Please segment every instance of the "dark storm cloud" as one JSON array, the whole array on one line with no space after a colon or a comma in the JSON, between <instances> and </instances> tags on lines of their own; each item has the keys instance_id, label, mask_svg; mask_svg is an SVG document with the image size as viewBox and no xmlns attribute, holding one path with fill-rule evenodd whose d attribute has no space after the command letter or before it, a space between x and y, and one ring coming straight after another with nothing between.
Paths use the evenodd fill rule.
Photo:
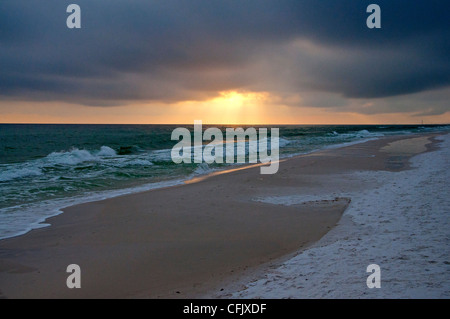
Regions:
<instances>
[{"instance_id":1,"label":"dark storm cloud","mask_svg":"<svg viewBox=\"0 0 450 319\"><path fill-rule=\"evenodd\" d=\"M444 1L361 1L337 0L322 1L246 0L135 1L101 0L43 0L37 1L1 0L0 8L0 95L3 99L58 100L95 105L115 105L132 100L154 100L170 102L188 99L204 99L215 95L217 91L235 89L258 90L284 94L306 91L314 91L337 94L347 98L380 98L414 93L448 86L450 82L450 30L447 17L448 7ZM380 5L382 12L382 30L373 30L366 28L366 6L374 2ZM66 28L67 6L74 1L82 8L82 28L77 30ZM314 49L308 50L306 43L311 43Z\"/></svg>"}]
</instances>

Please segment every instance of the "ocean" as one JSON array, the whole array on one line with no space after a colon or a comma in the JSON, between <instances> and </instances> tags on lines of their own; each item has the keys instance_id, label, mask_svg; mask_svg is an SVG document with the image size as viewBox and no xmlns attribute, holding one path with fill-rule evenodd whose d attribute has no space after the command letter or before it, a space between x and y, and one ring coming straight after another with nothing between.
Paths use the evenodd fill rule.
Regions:
<instances>
[{"instance_id":1,"label":"ocean","mask_svg":"<svg viewBox=\"0 0 450 319\"><path fill-rule=\"evenodd\" d=\"M187 179L214 171L229 168L231 164L176 164L171 161L171 150L177 142L171 140L172 131L178 127L186 127L193 133L193 125L100 125L0 124L0 238L6 238L25 233L31 229L46 226L42 222L47 218L60 213L62 208L79 203L103 199L129 193L180 184ZM280 129L280 158L313 152L322 149L360 142L389 135L410 134L425 132L450 131L450 126L424 125L291 125L287 126L272 126ZM229 126L203 125L203 129L215 126L224 132L227 127L247 127L245 126Z\"/></svg>"}]
</instances>

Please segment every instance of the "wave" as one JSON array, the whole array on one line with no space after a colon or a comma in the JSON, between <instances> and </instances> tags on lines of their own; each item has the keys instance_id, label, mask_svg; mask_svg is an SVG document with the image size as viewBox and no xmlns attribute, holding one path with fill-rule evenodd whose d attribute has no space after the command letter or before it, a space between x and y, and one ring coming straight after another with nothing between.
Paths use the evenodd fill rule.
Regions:
<instances>
[{"instance_id":1,"label":"wave","mask_svg":"<svg viewBox=\"0 0 450 319\"><path fill-rule=\"evenodd\" d=\"M95 155L105 157L116 156L117 154L115 150L107 146L103 146L99 149L101 150Z\"/></svg>"},{"instance_id":2,"label":"wave","mask_svg":"<svg viewBox=\"0 0 450 319\"><path fill-rule=\"evenodd\" d=\"M80 150L76 148L68 152L54 152L50 154L45 158L48 162L52 164L71 165L75 165L83 162L90 161L94 161L96 158L89 151L85 150Z\"/></svg>"},{"instance_id":3,"label":"wave","mask_svg":"<svg viewBox=\"0 0 450 319\"><path fill-rule=\"evenodd\" d=\"M350 132L338 134L337 132L333 131L332 135L341 138L359 138L378 137L382 137L386 135L380 132L371 132L365 129L354 132Z\"/></svg>"},{"instance_id":4,"label":"wave","mask_svg":"<svg viewBox=\"0 0 450 319\"><path fill-rule=\"evenodd\" d=\"M384 134L379 132L371 132L365 129L354 132L339 133L335 131L333 131L326 134L326 135L330 137L348 138L352 138L371 137L380 137L384 136Z\"/></svg>"},{"instance_id":5,"label":"wave","mask_svg":"<svg viewBox=\"0 0 450 319\"><path fill-rule=\"evenodd\" d=\"M141 159L137 158L138 159L134 159L128 160L116 165L116 166L120 167L131 166L152 166L155 164L150 161L145 159Z\"/></svg>"},{"instance_id":6,"label":"wave","mask_svg":"<svg viewBox=\"0 0 450 319\"><path fill-rule=\"evenodd\" d=\"M74 148L69 151L53 152L43 158L32 160L28 162L22 163L2 164L0 167L0 182L5 182L13 180L38 176L43 175L50 169L56 166L76 166L85 162L98 162L116 156L116 152L111 148L107 146L102 146L99 150L91 151ZM149 165L149 162L143 163L142 164ZM140 162L132 163L132 164L136 165Z\"/></svg>"},{"instance_id":7,"label":"wave","mask_svg":"<svg viewBox=\"0 0 450 319\"><path fill-rule=\"evenodd\" d=\"M291 140L290 140L280 137L279 140L279 147L283 147L291 143Z\"/></svg>"},{"instance_id":8,"label":"wave","mask_svg":"<svg viewBox=\"0 0 450 319\"><path fill-rule=\"evenodd\" d=\"M88 161L96 161L100 160L104 157L109 157L116 156L116 152L111 148L107 146L102 146L99 151L91 152L87 150L82 150L75 148L69 151L57 152L53 152L44 159L51 164L70 165L76 165Z\"/></svg>"},{"instance_id":9,"label":"wave","mask_svg":"<svg viewBox=\"0 0 450 319\"><path fill-rule=\"evenodd\" d=\"M5 182L10 181L16 179L34 176L44 175L41 169L36 167L20 167L18 168L9 169L4 171L0 171L0 182Z\"/></svg>"}]
</instances>

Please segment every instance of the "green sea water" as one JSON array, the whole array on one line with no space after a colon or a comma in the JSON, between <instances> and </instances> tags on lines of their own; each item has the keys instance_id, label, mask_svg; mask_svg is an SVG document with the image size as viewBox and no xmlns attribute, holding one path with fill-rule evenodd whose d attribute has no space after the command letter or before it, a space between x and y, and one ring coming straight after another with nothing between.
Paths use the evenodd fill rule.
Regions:
<instances>
[{"instance_id":1,"label":"green sea water","mask_svg":"<svg viewBox=\"0 0 450 319\"><path fill-rule=\"evenodd\" d=\"M178 127L186 127L193 133L193 125L74 125L0 124L0 238L13 236L39 226L39 222L50 216L57 214L62 207L85 201L94 200L147 189L180 183L190 177L220 169L226 169L230 164L174 164L171 158L171 150L178 141L171 140L172 131ZM280 129L280 156L285 157L349 143L354 143L389 135L450 130L450 126L431 126L409 125L384 126L350 125L319 125L315 126L274 126ZM228 126L214 126L224 131ZM203 130L212 126L203 125Z\"/></svg>"}]
</instances>

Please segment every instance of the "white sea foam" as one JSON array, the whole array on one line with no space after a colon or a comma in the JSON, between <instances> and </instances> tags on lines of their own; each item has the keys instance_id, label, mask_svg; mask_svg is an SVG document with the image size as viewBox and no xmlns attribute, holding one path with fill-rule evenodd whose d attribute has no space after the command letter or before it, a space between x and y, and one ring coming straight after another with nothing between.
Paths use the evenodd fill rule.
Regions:
<instances>
[{"instance_id":1,"label":"white sea foam","mask_svg":"<svg viewBox=\"0 0 450 319\"><path fill-rule=\"evenodd\" d=\"M359 132L358 130L358 135L370 135L371 133L367 130L360 130Z\"/></svg>"},{"instance_id":2,"label":"white sea foam","mask_svg":"<svg viewBox=\"0 0 450 319\"><path fill-rule=\"evenodd\" d=\"M69 166L73 165L77 165L84 162L94 161L110 160L110 158L117 155L113 149L107 146L102 146L99 151L94 151L82 150L75 148L69 151L53 152L48 155L44 158L38 159L23 163L4 164L0 165L0 182L4 182L27 177L39 176L44 174L43 169L56 165L65 165ZM144 165L153 165L148 160ZM131 164L144 164L144 162L137 162Z\"/></svg>"},{"instance_id":3,"label":"white sea foam","mask_svg":"<svg viewBox=\"0 0 450 319\"><path fill-rule=\"evenodd\" d=\"M43 174L41 169L37 167L28 166L26 165L22 165L16 168L10 169L12 168L3 168L4 166L3 164L2 167L0 171L0 182L6 182L15 179L33 176L38 176Z\"/></svg>"},{"instance_id":4,"label":"white sea foam","mask_svg":"<svg viewBox=\"0 0 450 319\"><path fill-rule=\"evenodd\" d=\"M95 155L100 156L107 157L116 156L117 154L115 150L107 146L103 146L99 149L101 150Z\"/></svg>"},{"instance_id":5,"label":"white sea foam","mask_svg":"<svg viewBox=\"0 0 450 319\"><path fill-rule=\"evenodd\" d=\"M46 157L47 162L52 164L69 165L75 165L87 161L93 161L97 158L88 151L86 150L80 150L76 148L72 150L67 152L54 152L50 154Z\"/></svg>"},{"instance_id":6,"label":"white sea foam","mask_svg":"<svg viewBox=\"0 0 450 319\"><path fill-rule=\"evenodd\" d=\"M116 151L111 148L107 146L102 146L99 151L90 151L82 149L74 148L69 151L53 152L46 157L44 161L51 164L68 165L76 165L84 162L93 161L100 161L104 158L112 157L117 155Z\"/></svg>"}]
</instances>

